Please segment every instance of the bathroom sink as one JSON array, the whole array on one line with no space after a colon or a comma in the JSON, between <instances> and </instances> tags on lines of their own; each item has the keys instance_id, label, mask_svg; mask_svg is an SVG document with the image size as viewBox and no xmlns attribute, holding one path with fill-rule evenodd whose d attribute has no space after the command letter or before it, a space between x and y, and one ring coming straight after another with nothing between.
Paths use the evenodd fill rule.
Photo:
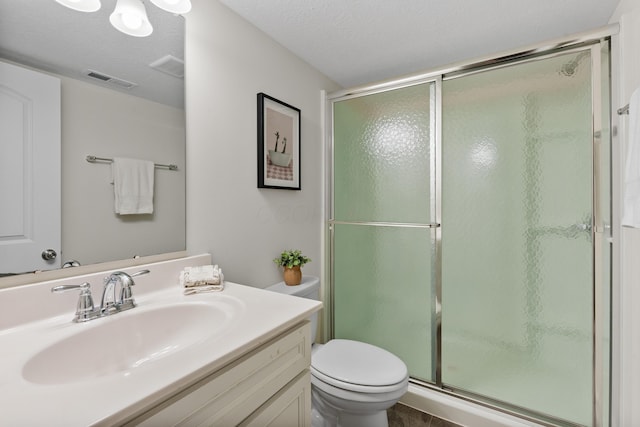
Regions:
<instances>
[{"instance_id":1,"label":"bathroom sink","mask_svg":"<svg viewBox=\"0 0 640 427\"><path fill-rule=\"evenodd\" d=\"M212 303L192 302L158 306L153 308L139 307L132 310L82 324L73 324L79 331L47 346L28 360L23 367L22 375L27 381L38 384L65 384L118 374L126 376L134 374L136 370L154 362L182 351L221 332L238 310L238 305L231 300L220 299Z\"/></svg>"}]
</instances>

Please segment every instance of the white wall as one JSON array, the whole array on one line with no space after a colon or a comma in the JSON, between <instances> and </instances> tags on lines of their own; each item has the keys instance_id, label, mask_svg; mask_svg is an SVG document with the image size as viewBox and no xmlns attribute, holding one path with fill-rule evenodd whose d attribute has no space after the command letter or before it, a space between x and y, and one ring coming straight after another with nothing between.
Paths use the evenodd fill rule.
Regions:
<instances>
[{"instance_id":1,"label":"white wall","mask_svg":"<svg viewBox=\"0 0 640 427\"><path fill-rule=\"evenodd\" d=\"M615 381L613 390L614 402L619 402L619 407L613 406L614 426L640 426L640 407L637 403L640 399L640 312L637 307L640 296L639 284L640 280L640 230L623 227L614 224L614 237L618 236L617 243L621 251L620 260L620 276L617 282L619 286L614 293L614 309L613 314L614 330L618 329L619 333L614 335L614 377ZM618 40L614 45L619 57L619 64L618 87L614 89L614 110L628 103L634 90L640 86L640 57L637 53L640 49L640 0L621 0L610 22L620 22L620 32ZM617 142L619 146L618 155L614 160L614 176L620 188L624 166L627 135L628 116L620 116L619 121L619 129ZM623 207L618 193L614 199L619 210Z\"/></svg>"},{"instance_id":2,"label":"white wall","mask_svg":"<svg viewBox=\"0 0 640 427\"><path fill-rule=\"evenodd\" d=\"M186 90L187 130L187 247L188 253L211 252L214 262L220 265L227 279L256 287L264 287L281 280L281 273L272 261L283 249L299 248L314 261L303 268L304 274L321 275L323 151L321 111L321 90L333 91L340 87L217 1L207 0L193 0L193 10L186 17ZM257 189L257 94L262 92L301 109L301 191Z\"/></svg>"},{"instance_id":3,"label":"white wall","mask_svg":"<svg viewBox=\"0 0 640 427\"><path fill-rule=\"evenodd\" d=\"M184 111L73 79L58 76L62 82L62 261L75 259L83 265L92 263L184 250L185 246L185 127ZM179 171L155 170L154 214L150 215L131 215L121 216L114 213L114 199L110 165L106 163L90 163L86 161L87 154L102 157L128 157L152 160L157 163L173 163L179 166Z\"/></svg>"}]
</instances>

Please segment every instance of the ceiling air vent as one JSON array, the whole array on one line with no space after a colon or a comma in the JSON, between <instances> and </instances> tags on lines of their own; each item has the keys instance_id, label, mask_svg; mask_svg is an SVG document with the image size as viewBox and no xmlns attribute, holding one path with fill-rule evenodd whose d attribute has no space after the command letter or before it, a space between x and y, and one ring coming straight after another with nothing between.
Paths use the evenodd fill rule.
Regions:
<instances>
[{"instance_id":1,"label":"ceiling air vent","mask_svg":"<svg viewBox=\"0 0 640 427\"><path fill-rule=\"evenodd\" d=\"M87 70L86 74L87 76L101 81L110 85L118 86L118 87L126 89L130 89L138 85L137 84L129 81L112 76L99 72L92 70Z\"/></svg>"},{"instance_id":2,"label":"ceiling air vent","mask_svg":"<svg viewBox=\"0 0 640 427\"><path fill-rule=\"evenodd\" d=\"M149 64L150 67L157 70L175 77L180 78L184 78L184 61L177 58L171 55L167 55Z\"/></svg>"}]
</instances>

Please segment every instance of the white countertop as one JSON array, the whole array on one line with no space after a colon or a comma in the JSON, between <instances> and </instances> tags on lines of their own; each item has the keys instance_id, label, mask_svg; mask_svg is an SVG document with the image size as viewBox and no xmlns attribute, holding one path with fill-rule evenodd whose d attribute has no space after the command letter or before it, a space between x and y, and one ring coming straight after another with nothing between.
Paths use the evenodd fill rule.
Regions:
<instances>
[{"instance_id":1,"label":"white countertop","mask_svg":"<svg viewBox=\"0 0 640 427\"><path fill-rule=\"evenodd\" d=\"M178 390L219 369L230 362L302 321L322 307L320 302L275 293L234 283L226 282L224 291L184 296L178 284L160 286L160 290L135 293L138 308L81 324L71 322L73 307L61 314L0 329L0 424L15 426L66 426L113 425L173 395ZM122 372L80 380L64 384L37 384L26 380L22 373L25 362L44 348L80 331L128 314L146 310L159 304L213 301L217 298L232 302L236 314L231 321L208 338L176 352ZM102 337L99 346L109 346L118 340L118 335ZM137 278L135 282L151 281L154 273L154 265L137 268L149 268L153 274ZM16 296L5 299L0 291L0 307ZM56 369L57 360L51 360L51 369ZM55 300L59 295L48 294L48 298ZM23 301L22 308L27 309L27 302ZM46 283L46 292L52 283ZM180 317L170 321L181 322Z\"/></svg>"}]
</instances>

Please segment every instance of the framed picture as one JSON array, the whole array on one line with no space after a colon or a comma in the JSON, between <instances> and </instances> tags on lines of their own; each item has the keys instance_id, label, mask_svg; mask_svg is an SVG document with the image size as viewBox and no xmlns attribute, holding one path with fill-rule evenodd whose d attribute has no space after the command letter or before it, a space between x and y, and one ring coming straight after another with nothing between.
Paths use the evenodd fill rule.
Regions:
<instances>
[{"instance_id":1,"label":"framed picture","mask_svg":"<svg viewBox=\"0 0 640 427\"><path fill-rule=\"evenodd\" d=\"M258 137L258 188L271 188L297 190L301 190L300 173L300 110L263 93L258 93L257 97Z\"/></svg>"}]
</instances>

